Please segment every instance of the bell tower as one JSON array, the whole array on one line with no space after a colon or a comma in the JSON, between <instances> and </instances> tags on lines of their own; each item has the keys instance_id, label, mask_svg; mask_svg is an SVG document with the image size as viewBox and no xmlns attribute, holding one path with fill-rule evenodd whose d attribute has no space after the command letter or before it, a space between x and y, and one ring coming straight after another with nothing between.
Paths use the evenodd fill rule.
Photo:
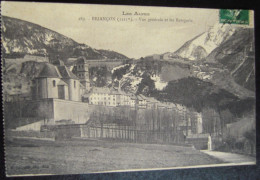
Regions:
<instances>
[{"instance_id":1,"label":"bell tower","mask_svg":"<svg viewBox=\"0 0 260 180\"><path fill-rule=\"evenodd\" d=\"M86 59L83 57L82 57L77 60L76 68L77 72L76 70L77 77L80 79L80 83L85 87L86 91L89 91L90 89L89 71L89 64L88 64Z\"/></svg>"}]
</instances>

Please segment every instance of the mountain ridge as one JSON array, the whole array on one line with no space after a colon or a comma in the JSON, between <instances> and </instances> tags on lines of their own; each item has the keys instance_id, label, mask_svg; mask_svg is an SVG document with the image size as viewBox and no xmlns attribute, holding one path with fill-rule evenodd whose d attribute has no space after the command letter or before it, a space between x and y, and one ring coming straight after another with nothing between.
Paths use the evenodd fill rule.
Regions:
<instances>
[{"instance_id":1,"label":"mountain ridge","mask_svg":"<svg viewBox=\"0 0 260 180\"><path fill-rule=\"evenodd\" d=\"M58 55L60 59L65 61L67 59L71 57L84 56L88 59L129 59L125 55L118 53L114 51L103 50L99 50L91 47L83 43L79 43L72 39L62 34L37 24L15 18L10 17L6 16L2 16L2 42L3 52L4 56L17 55L31 54L34 55L47 55L52 60L56 59Z\"/></svg>"}]
</instances>

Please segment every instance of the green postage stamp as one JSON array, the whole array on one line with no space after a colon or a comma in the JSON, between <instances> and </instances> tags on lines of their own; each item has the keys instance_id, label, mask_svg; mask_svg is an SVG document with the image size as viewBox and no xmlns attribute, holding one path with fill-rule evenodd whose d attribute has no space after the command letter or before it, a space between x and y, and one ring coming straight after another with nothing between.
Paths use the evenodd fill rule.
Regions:
<instances>
[{"instance_id":1,"label":"green postage stamp","mask_svg":"<svg viewBox=\"0 0 260 180\"><path fill-rule=\"evenodd\" d=\"M230 9L221 9L220 12L220 20L219 18L220 22L221 23L238 24L247 24L248 26L249 22L249 10Z\"/></svg>"}]
</instances>

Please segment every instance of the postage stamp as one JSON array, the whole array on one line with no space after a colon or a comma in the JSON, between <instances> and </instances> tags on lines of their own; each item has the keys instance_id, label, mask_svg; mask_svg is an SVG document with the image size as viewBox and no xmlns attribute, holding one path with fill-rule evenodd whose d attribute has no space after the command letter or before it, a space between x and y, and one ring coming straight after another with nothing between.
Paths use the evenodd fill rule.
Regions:
<instances>
[{"instance_id":1,"label":"postage stamp","mask_svg":"<svg viewBox=\"0 0 260 180\"><path fill-rule=\"evenodd\" d=\"M232 9L221 9L220 12L220 20L219 18L220 22L220 23L237 24L243 24L248 25L249 23L249 10Z\"/></svg>"}]
</instances>

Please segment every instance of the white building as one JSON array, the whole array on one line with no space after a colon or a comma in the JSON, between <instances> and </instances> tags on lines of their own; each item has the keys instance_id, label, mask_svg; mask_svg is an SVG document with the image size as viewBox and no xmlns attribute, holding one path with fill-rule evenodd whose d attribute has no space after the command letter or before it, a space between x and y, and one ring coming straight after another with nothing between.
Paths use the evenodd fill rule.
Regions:
<instances>
[{"instance_id":1,"label":"white building","mask_svg":"<svg viewBox=\"0 0 260 180\"><path fill-rule=\"evenodd\" d=\"M89 100L89 104L98 105L112 106L116 106L117 105L117 101L116 100L117 95L113 90L112 92L109 88L103 87L93 87L90 93Z\"/></svg>"},{"instance_id":2,"label":"white building","mask_svg":"<svg viewBox=\"0 0 260 180\"><path fill-rule=\"evenodd\" d=\"M119 92L119 91L105 87L93 87L89 94L89 104L97 105L114 106L124 106L135 107L137 103L137 99L135 95L126 93L122 91Z\"/></svg>"},{"instance_id":3,"label":"white building","mask_svg":"<svg viewBox=\"0 0 260 180\"><path fill-rule=\"evenodd\" d=\"M147 101L145 96L141 95L137 95L137 99L138 107L141 108L146 108L147 106Z\"/></svg>"}]
</instances>

